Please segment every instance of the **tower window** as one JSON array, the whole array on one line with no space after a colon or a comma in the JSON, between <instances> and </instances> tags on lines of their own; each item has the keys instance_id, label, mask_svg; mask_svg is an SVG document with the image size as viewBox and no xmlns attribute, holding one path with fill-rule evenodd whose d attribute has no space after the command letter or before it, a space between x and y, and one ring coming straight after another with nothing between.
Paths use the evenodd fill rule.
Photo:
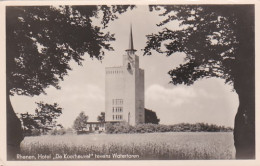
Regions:
<instances>
[{"instance_id":1,"label":"tower window","mask_svg":"<svg viewBox=\"0 0 260 166\"><path fill-rule=\"evenodd\" d=\"M112 104L115 105L122 105L123 103L123 99L112 99Z\"/></svg>"},{"instance_id":2,"label":"tower window","mask_svg":"<svg viewBox=\"0 0 260 166\"><path fill-rule=\"evenodd\" d=\"M127 68L129 71L131 68L131 66L129 62Z\"/></svg>"}]
</instances>

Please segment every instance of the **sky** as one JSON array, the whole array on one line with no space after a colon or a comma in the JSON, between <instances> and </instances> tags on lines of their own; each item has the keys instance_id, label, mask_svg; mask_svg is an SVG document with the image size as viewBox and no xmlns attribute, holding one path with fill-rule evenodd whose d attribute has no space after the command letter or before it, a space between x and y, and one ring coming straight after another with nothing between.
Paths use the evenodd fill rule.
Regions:
<instances>
[{"instance_id":1,"label":"sky","mask_svg":"<svg viewBox=\"0 0 260 166\"><path fill-rule=\"evenodd\" d=\"M122 57L129 44L130 25L132 24L133 30L133 34L134 46L140 59L140 68L144 69L145 73L145 107L156 112L161 124L192 123L200 122L234 127L234 119L238 106L238 95L232 90L232 86L224 84L224 80L213 78L199 80L190 86L169 84L170 78L167 72L183 63L185 55L181 53L175 53L169 57L152 51L152 56L143 56L143 50L147 40L146 35L157 32L164 27L157 27L156 24L160 22L163 18L159 17L157 12L149 12L147 5L138 7L119 16L117 20L110 22L107 29L105 30L115 34L116 41L110 43L115 51L105 51L105 56L103 60L90 59L87 53L84 57L83 66L79 66L74 62L69 63L73 70L69 74L60 84L61 90L50 87L46 89L47 95L41 95L32 97L22 96L15 96L11 97L12 104L16 113L24 113L28 112L33 114L37 105L34 103L41 101L52 104L56 101L63 110L63 114L56 120L65 127L72 127L73 122L82 110L89 116L89 121L96 121L99 114L105 111L105 67L122 66ZM178 29L178 21L167 24L167 28L172 29ZM100 20L98 19L93 19L94 23L98 25Z\"/></svg>"}]
</instances>

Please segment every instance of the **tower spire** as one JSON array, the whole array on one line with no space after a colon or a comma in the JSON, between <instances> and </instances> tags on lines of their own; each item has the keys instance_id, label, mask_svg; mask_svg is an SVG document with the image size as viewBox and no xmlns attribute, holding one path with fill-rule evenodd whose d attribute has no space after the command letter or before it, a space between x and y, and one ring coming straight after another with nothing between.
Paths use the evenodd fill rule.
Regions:
<instances>
[{"instance_id":1,"label":"tower spire","mask_svg":"<svg viewBox=\"0 0 260 166\"><path fill-rule=\"evenodd\" d=\"M126 51L128 52L126 53L134 54L134 53L136 50L135 51L133 41L132 28L132 23L130 26L130 36L129 43L129 47Z\"/></svg>"},{"instance_id":2,"label":"tower spire","mask_svg":"<svg viewBox=\"0 0 260 166\"><path fill-rule=\"evenodd\" d=\"M133 40L132 31L132 25L131 23L130 32L130 37L129 46L129 50L134 50Z\"/></svg>"}]
</instances>

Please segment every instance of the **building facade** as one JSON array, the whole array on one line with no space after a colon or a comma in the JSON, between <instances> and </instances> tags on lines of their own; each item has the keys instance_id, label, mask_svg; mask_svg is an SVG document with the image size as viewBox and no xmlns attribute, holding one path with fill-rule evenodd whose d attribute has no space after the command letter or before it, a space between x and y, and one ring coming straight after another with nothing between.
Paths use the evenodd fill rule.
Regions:
<instances>
[{"instance_id":1,"label":"building facade","mask_svg":"<svg viewBox=\"0 0 260 166\"><path fill-rule=\"evenodd\" d=\"M139 56L135 54L136 50L134 48L132 31L132 27L130 31L130 36L129 47L126 52L123 56L123 65L118 67L107 67L105 71L106 76L105 81L105 121L116 122L126 122L131 125L135 125L137 124L144 123L145 118L144 111L144 106L145 102L144 97L144 70L139 68Z\"/></svg>"}]
</instances>

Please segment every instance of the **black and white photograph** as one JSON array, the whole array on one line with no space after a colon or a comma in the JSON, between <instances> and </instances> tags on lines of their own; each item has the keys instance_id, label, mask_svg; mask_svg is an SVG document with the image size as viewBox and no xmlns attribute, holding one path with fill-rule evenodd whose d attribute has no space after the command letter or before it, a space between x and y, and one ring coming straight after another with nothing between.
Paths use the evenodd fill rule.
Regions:
<instances>
[{"instance_id":1,"label":"black and white photograph","mask_svg":"<svg viewBox=\"0 0 260 166\"><path fill-rule=\"evenodd\" d=\"M5 117L4 140L6 157L0 160L21 162L46 161L85 161L153 161L157 160L178 161L194 160L207 161L235 161L239 160L256 161L256 78L256 24L255 3L237 4L152 4L119 4L94 3L68 4L64 3L44 5L18 5L4 5L5 38L0 38L5 44L5 87L4 91Z\"/></svg>"}]
</instances>

